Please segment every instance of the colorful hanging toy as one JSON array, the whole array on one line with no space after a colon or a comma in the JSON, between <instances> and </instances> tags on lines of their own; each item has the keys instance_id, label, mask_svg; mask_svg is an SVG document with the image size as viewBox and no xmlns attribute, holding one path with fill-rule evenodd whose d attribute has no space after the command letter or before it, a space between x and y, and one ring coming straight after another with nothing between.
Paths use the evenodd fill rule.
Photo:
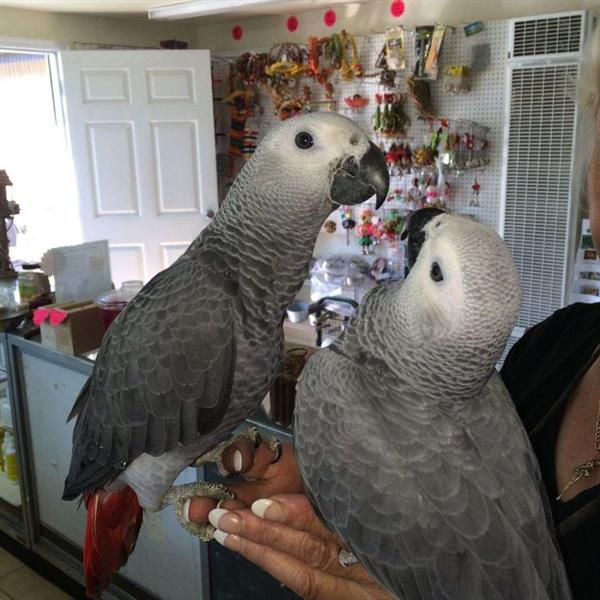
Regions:
<instances>
[{"instance_id":1,"label":"colorful hanging toy","mask_svg":"<svg viewBox=\"0 0 600 600\"><path fill-rule=\"evenodd\" d=\"M343 30L340 34L335 33L331 36L324 50L324 55L332 64L334 69L339 71L339 76L342 81L349 81L356 77L361 77L363 73L362 67L358 61L358 55L355 37ZM350 63L348 60L348 49L351 53Z\"/></svg>"},{"instance_id":2,"label":"colorful hanging toy","mask_svg":"<svg viewBox=\"0 0 600 600\"><path fill-rule=\"evenodd\" d=\"M247 160L253 153L256 147L258 132L247 125L248 118L254 116L256 101L255 93L253 89L235 90L224 100L229 104L230 118L229 146L228 151L231 156L238 157L242 157Z\"/></svg>"},{"instance_id":3,"label":"colorful hanging toy","mask_svg":"<svg viewBox=\"0 0 600 600\"><path fill-rule=\"evenodd\" d=\"M383 221L383 237L392 244L397 243L398 238L404 227L405 219L400 215L396 209L391 209L388 215L386 215Z\"/></svg>"},{"instance_id":4,"label":"colorful hanging toy","mask_svg":"<svg viewBox=\"0 0 600 600\"><path fill-rule=\"evenodd\" d=\"M472 207L480 207L479 197L480 187L481 187L476 177L471 187L472 189L472 193L471 200L469 204Z\"/></svg>"},{"instance_id":5,"label":"colorful hanging toy","mask_svg":"<svg viewBox=\"0 0 600 600\"><path fill-rule=\"evenodd\" d=\"M296 44L290 43L281 43L273 46L268 55L269 63L264 70L266 77L264 88L273 103L274 111L280 120L284 120L301 112L304 106L303 100L294 95L292 88L296 86L297 78L301 76L307 68L304 63L306 52Z\"/></svg>"},{"instance_id":6,"label":"colorful hanging toy","mask_svg":"<svg viewBox=\"0 0 600 600\"><path fill-rule=\"evenodd\" d=\"M367 105L369 101L368 98L363 97L359 94L355 94L351 97L344 97L344 101L347 106L353 109L359 109Z\"/></svg>"},{"instance_id":7,"label":"colorful hanging toy","mask_svg":"<svg viewBox=\"0 0 600 600\"><path fill-rule=\"evenodd\" d=\"M385 136L392 137L402 136L406 135L406 129L410 123L410 119L405 109L405 97L401 94L389 93L375 95L377 107L373 119L373 127L375 131Z\"/></svg>"},{"instance_id":8,"label":"colorful hanging toy","mask_svg":"<svg viewBox=\"0 0 600 600\"><path fill-rule=\"evenodd\" d=\"M323 228L324 226L324 230L328 233L331 234L335 233L337 229L337 225L336 222L330 219L325 222Z\"/></svg>"},{"instance_id":9,"label":"colorful hanging toy","mask_svg":"<svg viewBox=\"0 0 600 600\"><path fill-rule=\"evenodd\" d=\"M357 232L360 237L358 242L362 249L362 253L366 255L368 254L372 254L372 247L374 243L375 231L375 227L372 222L373 218L373 209L367 208L362 210L360 217L361 223L357 228Z\"/></svg>"},{"instance_id":10,"label":"colorful hanging toy","mask_svg":"<svg viewBox=\"0 0 600 600\"><path fill-rule=\"evenodd\" d=\"M342 208L342 226L346 231L346 244L349 245L349 234L350 230L354 229L356 225L356 221L351 217L353 216L351 207L346 206Z\"/></svg>"}]
</instances>

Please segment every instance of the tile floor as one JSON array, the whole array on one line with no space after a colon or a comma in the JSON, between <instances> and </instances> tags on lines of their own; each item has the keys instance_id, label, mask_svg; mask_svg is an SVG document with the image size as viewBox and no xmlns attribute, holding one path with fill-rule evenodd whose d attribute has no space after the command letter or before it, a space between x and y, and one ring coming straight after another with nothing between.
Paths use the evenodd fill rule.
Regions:
<instances>
[{"instance_id":1,"label":"tile floor","mask_svg":"<svg viewBox=\"0 0 600 600\"><path fill-rule=\"evenodd\" d=\"M0 546L0 600L70 600L71 596L67 594L39 575Z\"/></svg>"}]
</instances>

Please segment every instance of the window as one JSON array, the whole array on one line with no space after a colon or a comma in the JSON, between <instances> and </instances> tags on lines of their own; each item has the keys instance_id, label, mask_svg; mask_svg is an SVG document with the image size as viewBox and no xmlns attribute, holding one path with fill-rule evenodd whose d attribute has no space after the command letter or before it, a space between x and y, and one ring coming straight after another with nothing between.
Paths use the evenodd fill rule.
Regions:
<instances>
[{"instance_id":1,"label":"window","mask_svg":"<svg viewBox=\"0 0 600 600\"><path fill-rule=\"evenodd\" d=\"M55 54L45 52L11 51L0 49L0 169L6 170L13 184L8 190L9 198L17 202L21 211L13 224L7 223L11 239L16 239L16 247L11 248L11 258L15 263L20 260L37 261L47 248L78 242L80 234L77 204L71 161L67 149L59 97L53 84L55 77Z\"/></svg>"}]
</instances>

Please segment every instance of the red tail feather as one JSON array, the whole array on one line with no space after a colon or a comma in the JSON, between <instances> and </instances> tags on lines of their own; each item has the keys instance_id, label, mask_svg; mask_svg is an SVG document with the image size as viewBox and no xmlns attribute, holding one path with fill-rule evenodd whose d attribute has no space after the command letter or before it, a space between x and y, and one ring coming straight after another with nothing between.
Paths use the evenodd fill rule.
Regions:
<instances>
[{"instance_id":1,"label":"red tail feather","mask_svg":"<svg viewBox=\"0 0 600 600\"><path fill-rule=\"evenodd\" d=\"M99 599L102 592L109 584L113 573L126 563L129 555L133 552L143 517L143 511L139 504L136 494L129 486L117 491L107 491L101 490L84 495L84 501L88 510L83 552L83 561L87 596L93 599Z\"/></svg>"}]
</instances>

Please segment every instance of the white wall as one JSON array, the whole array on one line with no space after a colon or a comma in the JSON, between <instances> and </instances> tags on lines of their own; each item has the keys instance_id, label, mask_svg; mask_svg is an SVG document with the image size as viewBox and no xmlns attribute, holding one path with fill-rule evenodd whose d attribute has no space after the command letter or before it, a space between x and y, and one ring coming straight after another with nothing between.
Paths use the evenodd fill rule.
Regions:
<instances>
[{"instance_id":1,"label":"white wall","mask_svg":"<svg viewBox=\"0 0 600 600\"><path fill-rule=\"evenodd\" d=\"M145 19L112 18L52 12L24 10L2 7L0 1L0 46L14 40L32 40L32 42L49 42L62 47L67 47L74 42L125 44L156 47L161 39L177 38L189 41L192 48L196 36L195 27L183 22L149 22Z\"/></svg>"},{"instance_id":2,"label":"white wall","mask_svg":"<svg viewBox=\"0 0 600 600\"><path fill-rule=\"evenodd\" d=\"M214 50L251 49L263 49L282 41L305 42L310 35L324 36L344 28L355 34L368 34L382 31L387 27L394 24L409 26L428 24L435 22L458 26L478 20L494 21L516 17L569 11L582 9L600 11L600 0L405 0L405 14L397 20L389 12L390 0L371 0L361 4L335 5L337 20L332 29L323 25L323 9L295 13L300 23L296 33L289 33L286 26L288 15L255 17L247 19L232 19L222 22L197 26L195 47ZM231 30L234 23L243 27L243 38L238 41L233 40Z\"/></svg>"}]
</instances>

